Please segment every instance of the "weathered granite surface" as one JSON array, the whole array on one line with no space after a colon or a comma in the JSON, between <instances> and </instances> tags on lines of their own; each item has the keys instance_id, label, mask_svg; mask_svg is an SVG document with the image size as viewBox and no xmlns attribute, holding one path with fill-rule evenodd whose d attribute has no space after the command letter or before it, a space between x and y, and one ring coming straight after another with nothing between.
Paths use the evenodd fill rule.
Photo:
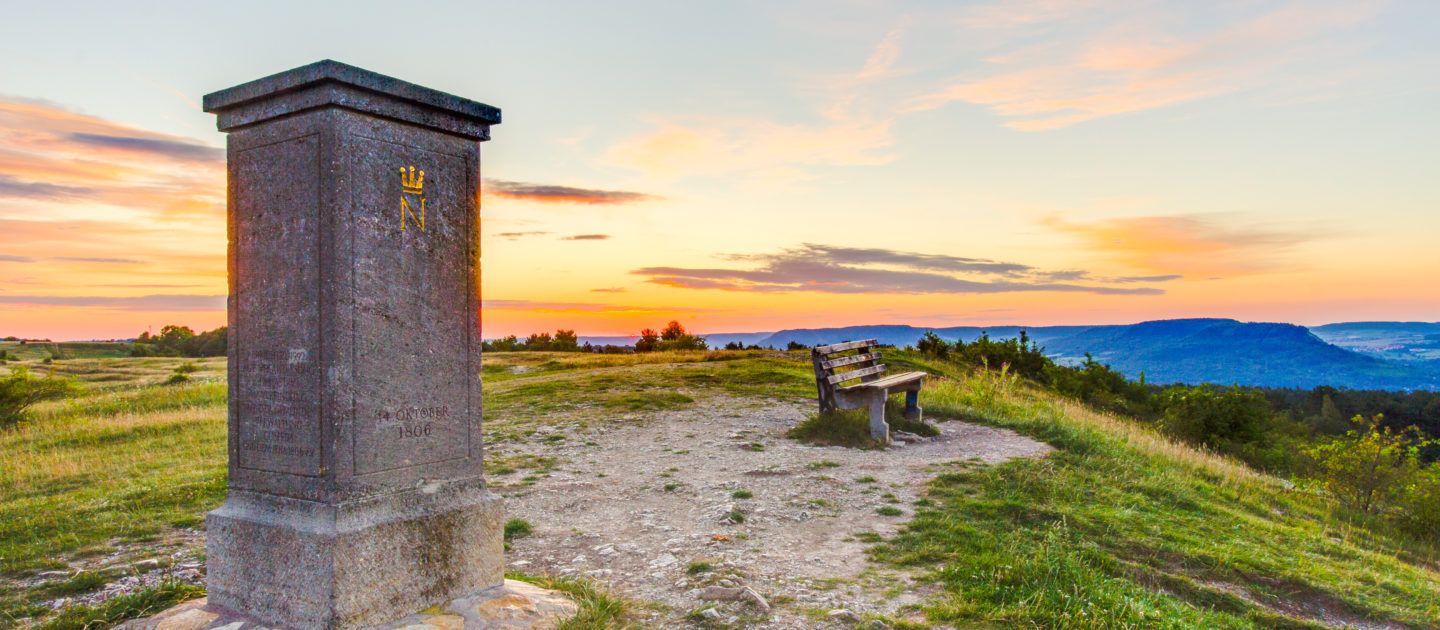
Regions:
<instances>
[{"instance_id":1,"label":"weathered granite surface","mask_svg":"<svg viewBox=\"0 0 1440 630\"><path fill-rule=\"evenodd\" d=\"M479 148L500 111L485 105L331 61L324 61L208 95L204 102L228 136L229 214L229 493L223 506L209 515L207 555L210 602L282 628L354 628L372 625L500 584L503 576L500 500L486 490L482 466L478 248Z\"/></svg>"},{"instance_id":2,"label":"weathered granite surface","mask_svg":"<svg viewBox=\"0 0 1440 630\"><path fill-rule=\"evenodd\" d=\"M557 622L574 615L579 607L561 593L514 580L505 580L503 584L470 596L448 602L424 612L412 614L365 630L550 630L556 627ZM130 621L117 626L115 630L265 630L269 629L232 611L211 604L204 598L182 604L149 618Z\"/></svg>"}]
</instances>

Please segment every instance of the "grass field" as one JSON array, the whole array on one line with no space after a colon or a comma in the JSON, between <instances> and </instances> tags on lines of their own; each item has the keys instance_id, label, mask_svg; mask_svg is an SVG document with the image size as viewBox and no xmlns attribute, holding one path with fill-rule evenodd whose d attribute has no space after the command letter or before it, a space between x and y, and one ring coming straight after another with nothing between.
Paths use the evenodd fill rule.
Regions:
<instances>
[{"instance_id":1,"label":"grass field","mask_svg":"<svg viewBox=\"0 0 1440 630\"><path fill-rule=\"evenodd\" d=\"M1405 538L1384 524L1346 516L1320 492L1260 474L1228 460L1179 445L1129 421L1097 413L1007 377L966 372L906 355L886 359L893 367L934 372L920 399L927 416L1005 427L1049 443L1057 450L1049 458L982 467L961 463L936 478L905 529L873 547L875 561L912 567L940 589L923 607L924 617L938 627L1145 628L1313 628L1348 620L1383 627L1440 628L1440 553L1435 542ZM35 578L42 571L155 555L154 549L196 544L204 513L220 504L225 492L225 360L200 360L189 384L162 385L183 359L76 358L26 365L75 377L86 385L78 398L42 403L19 429L0 433L0 629L43 612L56 587ZM808 355L773 351L610 355L495 353L484 358L486 431L489 440L527 440L556 411L594 423L639 419L656 410L682 408L710 395L747 399L813 400L814 388ZM611 612L593 617L620 628L624 605L587 585L567 584ZM487 462L487 466L540 471L556 462ZM196 595L177 590L161 603Z\"/></svg>"}]
</instances>

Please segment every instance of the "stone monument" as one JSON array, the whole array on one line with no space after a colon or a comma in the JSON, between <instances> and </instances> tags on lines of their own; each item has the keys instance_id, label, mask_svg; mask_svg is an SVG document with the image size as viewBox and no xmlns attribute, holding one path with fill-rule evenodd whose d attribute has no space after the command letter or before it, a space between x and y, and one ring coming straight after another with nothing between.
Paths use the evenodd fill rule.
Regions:
<instances>
[{"instance_id":1,"label":"stone monument","mask_svg":"<svg viewBox=\"0 0 1440 630\"><path fill-rule=\"evenodd\" d=\"M502 516L499 498L487 491L482 468L478 247L479 145L501 119L496 108L347 65L326 60L206 95L203 109L216 114L220 131L228 132L229 288L229 491L223 506L208 515L208 602L261 624L289 628L357 628L381 623L503 583Z\"/></svg>"}]
</instances>

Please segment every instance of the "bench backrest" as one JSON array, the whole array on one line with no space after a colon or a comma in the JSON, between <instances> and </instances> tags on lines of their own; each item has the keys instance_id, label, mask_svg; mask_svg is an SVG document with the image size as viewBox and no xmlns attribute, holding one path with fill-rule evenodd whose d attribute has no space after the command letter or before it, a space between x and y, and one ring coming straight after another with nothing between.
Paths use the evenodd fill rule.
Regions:
<instances>
[{"instance_id":1,"label":"bench backrest","mask_svg":"<svg viewBox=\"0 0 1440 630\"><path fill-rule=\"evenodd\" d=\"M822 380L833 386L842 386L845 381L859 380L865 382L878 379L886 370L886 366L878 362L881 357L877 340L871 339L815 347L811 352L818 382Z\"/></svg>"},{"instance_id":2,"label":"bench backrest","mask_svg":"<svg viewBox=\"0 0 1440 630\"><path fill-rule=\"evenodd\" d=\"M867 382L879 379L886 370L886 366L878 361L881 359L876 338L815 347L812 351L812 362L814 367L819 398L822 409L832 408L835 388L855 384L851 381Z\"/></svg>"}]
</instances>

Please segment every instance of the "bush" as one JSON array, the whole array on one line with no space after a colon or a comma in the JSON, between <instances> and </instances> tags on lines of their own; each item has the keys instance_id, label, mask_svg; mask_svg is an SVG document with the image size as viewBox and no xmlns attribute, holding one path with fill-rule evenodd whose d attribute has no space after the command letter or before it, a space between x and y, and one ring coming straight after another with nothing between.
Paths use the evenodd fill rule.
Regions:
<instances>
[{"instance_id":1,"label":"bush","mask_svg":"<svg viewBox=\"0 0 1440 630\"><path fill-rule=\"evenodd\" d=\"M1416 472L1410 482L1399 493L1398 506L1406 527L1411 533L1424 540L1440 540L1440 463L1436 463Z\"/></svg>"},{"instance_id":2,"label":"bush","mask_svg":"<svg viewBox=\"0 0 1440 630\"><path fill-rule=\"evenodd\" d=\"M82 388L73 380L48 374L43 378L36 378L26 367L14 367L6 377L0 379L0 429L6 429L17 425L23 420L26 409L35 403L45 399L62 397L79 393Z\"/></svg>"},{"instance_id":3,"label":"bush","mask_svg":"<svg viewBox=\"0 0 1440 630\"><path fill-rule=\"evenodd\" d=\"M1414 427L1398 432L1382 424L1380 415L1369 420L1357 415L1352 421L1356 427L1341 437L1313 447L1308 450L1326 487L1343 503L1362 512L1371 513L1411 500L1422 504L1434 501L1437 491L1431 483L1434 466L1422 472L1419 457L1421 448L1428 444Z\"/></svg>"}]
</instances>

